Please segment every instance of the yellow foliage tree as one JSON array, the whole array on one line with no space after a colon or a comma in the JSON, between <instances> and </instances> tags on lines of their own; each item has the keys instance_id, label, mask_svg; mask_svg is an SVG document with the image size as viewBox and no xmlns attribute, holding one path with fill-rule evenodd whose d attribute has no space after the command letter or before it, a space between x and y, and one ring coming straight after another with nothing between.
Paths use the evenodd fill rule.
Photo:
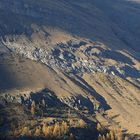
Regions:
<instances>
[{"instance_id":1,"label":"yellow foliage tree","mask_svg":"<svg viewBox=\"0 0 140 140\"><path fill-rule=\"evenodd\" d=\"M61 135L61 129L59 125L60 124L55 124L53 132L53 136L56 137L58 137L58 139Z\"/></svg>"},{"instance_id":2,"label":"yellow foliage tree","mask_svg":"<svg viewBox=\"0 0 140 140\"><path fill-rule=\"evenodd\" d=\"M81 119L79 121L79 126L82 128L84 128L86 125L85 121Z\"/></svg>"},{"instance_id":3,"label":"yellow foliage tree","mask_svg":"<svg viewBox=\"0 0 140 140\"><path fill-rule=\"evenodd\" d=\"M67 133L69 127L67 123L63 121L61 125L61 135L63 135Z\"/></svg>"},{"instance_id":4,"label":"yellow foliage tree","mask_svg":"<svg viewBox=\"0 0 140 140\"><path fill-rule=\"evenodd\" d=\"M29 129L28 127L24 127L21 133L23 134L21 135L28 135Z\"/></svg>"},{"instance_id":5,"label":"yellow foliage tree","mask_svg":"<svg viewBox=\"0 0 140 140\"><path fill-rule=\"evenodd\" d=\"M36 109L35 101L33 101L31 105L31 114L34 115L35 115L35 107Z\"/></svg>"},{"instance_id":6,"label":"yellow foliage tree","mask_svg":"<svg viewBox=\"0 0 140 140\"><path fill-rule=\"evenodd\" d=\"M35 131L35 135L34 133L35 136L40 136L41 134L41 128L39 127L37 127Z\"/></svg>"},{"instance_id":7,"label":"yellow foliage tree","mask_svg":"<svg viewBox=\"0 0 140 140\"><path fill-rule=\"evenodd\" d=\"M54 126L44 126L43 131L43 132L45 136L45 137L49 138L54 136L53 135Z\"/></svg>"}]
</instances>

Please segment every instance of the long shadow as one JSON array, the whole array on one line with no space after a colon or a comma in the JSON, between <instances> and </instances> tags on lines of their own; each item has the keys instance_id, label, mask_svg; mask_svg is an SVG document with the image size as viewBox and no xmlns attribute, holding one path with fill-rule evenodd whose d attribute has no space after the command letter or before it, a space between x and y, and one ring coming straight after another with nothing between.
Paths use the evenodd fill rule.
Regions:
<instances>
[{"instance_id":1,"label":"long shadow","mask_svg":"<svg viewBox=\"0 0 140 140\"><path fill-rule=\"evenodd\" d=\"M83 84L80 83L82 87L90 93L91 93L92 96L94 96L96 98L96 100L98 100L101 103L101 105L105 110L108 110L112 108L107 104L106 100L101 95L95 91L95 89L92 88L88 83L83 79L81 77L77 76L78 79L80 79L80 81L82 81ZM84 85L86 85L85 87ZM83 84L85 84L83 85ZM82 85L83 85L83 86Z\"/></svg>"},{"instance_id":2,"label":"long shadow","mask_svg":"<svg viewBox=\"0 0 140 140\"><path fill-rule=\"evenodd\" d=\"M86 91L91 95L96 98L96 100L100 102L101 103L101 107L102 107L106 110L112 109L111 108L107 103L105 99L98 93L83 79L81 77L77 76L75 77L79 80L75 80L77 79L71 77L67 75L65 75L73 81L73 82Z\"/></svg>"},{"instance_id":3,"label":"long shadow","mask_svg":"<svg viewBox=\"0 0 140 140\"><path fill-rule=\"evenodd\" d=\"M122 68L125 72L126 76L136 78L140 78L140 71L133 67L133 68L129 66L125 66Z\"/></svg>"},{"instance_id":4,"label":"long shadow","mask_svg":"<svg viewBox=\"0 0 140 140\"><path fill-rule=\"evenodd\" d=\"M98 132L90 129L78 128L72 128L70 131L77 137L79 138L75 138L72 140L97 140L98 136ZM70 138L65 138L67 137L63 138L46 138L42 136L24 136L14 137L10 136L12 137L1 137L0 140L70 140Z\"/></svg>"},{"instance_id":5,"label":"long shadow","mask_svg":"<svg viewBox=\"0 0 140 140\"><path fill-rule=\"evenodd\" d=\"M117 61L129 64L133 65L134 64L130 58L118 52L114 51L107 50L103 52L102 52L101 56L105 58L112 59L116 60Z\"/></svg>"},{"instance_id":6,"label":"long shadow","mask_svg":"<svg viewBox=\"0 0 140 140\"><path fill-rule=\"evenodd\" d=\"M62 107L66 106L66 104L62 103L53 92L46 88L41 91L36 93L31 93L30 95L32 100L36 102L37 104L42 103L42 99L43 100L47 103L48 106L53 107L53 106ZM26 102L28 102L27 100Z\"/></svg>"},{"instance_id":7,"label":"long shadow","mask_svg":"<svg viewBox=\"0 0 140 140\"><path fill-rule=\"evenodd\" d=\"M77 96L77 99L81 101L80 105L82 106L80 107L87 106L85 107L89 107L88 108L90 112L90 113L94 113L95 109L94 111L94 106L92 102L91 103L90 99L86 98L81 95ZM82 109L83 108L81 108L81 109Z\"/></svg>"},{"instance_id":8,"label":"long shadow","mask_svg":"<svg viewBox=\"0 0 140 140\"><path fill-rule=\"evenodd\" d=\"M88 129L90 128L71 128L71 132L76 136L78 137L78 140L97 140L98 138L99 133L96 128L92 127L94 128Z\"/></svg>"},{"instance_id":9,"label":"long shadow","mask_svg":"<svg viewBox=\"0 0 140 140\"><path fill-rule=\"evenodd\" d=\"M11 68L7 66L9 65L6 65L0 64L0 90L4 90L11 89L16 85L16 82L13 75L12 74L12 73L9 68Z\"/></svg>"}]
</instances>

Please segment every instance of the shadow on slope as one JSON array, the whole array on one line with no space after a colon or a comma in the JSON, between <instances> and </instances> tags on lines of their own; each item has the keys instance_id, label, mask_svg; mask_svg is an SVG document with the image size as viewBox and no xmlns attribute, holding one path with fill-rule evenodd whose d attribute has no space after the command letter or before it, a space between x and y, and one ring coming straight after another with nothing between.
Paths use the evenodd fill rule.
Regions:
<instances>
[{"instance_id":1,"label":"shadow on slope","mask_svg":"<svg viewBox=\"0 0 140 140\"><path fill-rule=\"evenodd\" d=\"M66 0L59 1L55 0L51 1L47 0L46 1L42 0L38 1L32 0L24 0L20 1L16 0L11 1L7 0L1 0L0 3L1 7L0 8L0 34L4 36L10 34L20 35L21 34L31 35L33 30L32 31L31 25L33 23L41 26L44 25L51 26L55 28L60 28L73 34L78 36L83 37L89 38L93 40L95 39L101 41L110 46L116 49L122 49L126 48L126 46L138 51L139 49L138 45L140 44L139 38L140 34L139 30L140 20L140 7L139 3L131 2L133 1L120 0L116 1L112 0L105 1L99 0L89 0L85 1L81 0L75 1L74 0L70 1L64 1Z\"/></svg>"},{"instance_id":2,"label":"shadow on slope","mask_svg":"<svg viewBox=\"0 0 140 140\"><path fill-rule=\"evenodd\" d=\"M134 64L130 58L118 52L114 51L107 50L103 52L102 52L101 56L105 58L112 59L113 59L120 62L125 63L132 65Z\"/></svg>"},{"instance_id":3,"label":"shadow on slope","mask_svg":"<svg viewBox=\"0 0 140 140\"><path fill-rule=\"evenodd\" d=\"M75 77L77 78L72 78L67 75L72 81L84 90L88 92L88 93L94 97L95 97L95 99L101 103L101 107L102 107L106 110L108 110L112 108L109 106L104 98L91 87L85 80L78 76Z\"/></svg>"},{"instance_id":4,"label":"shadow on slope","mask_svg":"<svg viewBox=\"0 0 140 140\"><path fill-rule=\"evenodd\" d=\"M125 66L122 68L125 72L126 76L136 78L140 78L140 71L132 67L128 66Z\"/></svg>"},{"instance_id":5,"label":"shadow on slope","mask_svg":"<svg viewBox=\"0 0 140 140\"><path fill-rule=\"evenodd\" d=\"M77 78L83 83L78 83L81 87L87 91L94 97L95 97L95 99L101 103L101 107L102 107L106 110L108 110L112 108L109 106L104 98L105 97L103 97L92 88L85 80L78 76Z\"/></svg>"},{"instance_id":6,"label":"shadow on slope","mask_svg":"<svg viewBox=\"0 0 140 140\"><path fill-rule=\"evenodd\" d=\"M40 80L39 76L43 77L42 73L40 72L39 74L37 68L41 69L41 65L37 63L27 59L20 58L13 56L7 56L6 58L0 57L0 90L6 90L22 88L38 88L43 87L43 80L44 79Z\"/></svg>"}]
</instances>

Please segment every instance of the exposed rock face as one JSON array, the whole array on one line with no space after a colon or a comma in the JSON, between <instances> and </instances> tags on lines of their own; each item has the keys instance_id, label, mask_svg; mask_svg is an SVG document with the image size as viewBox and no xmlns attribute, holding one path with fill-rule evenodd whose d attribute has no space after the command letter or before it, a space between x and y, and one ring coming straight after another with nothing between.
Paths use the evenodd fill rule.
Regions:
<instances>
[{"instance_id":1,"label":"exposed rock face","mask_svg":"<svg viewBox=\"0 0 140 140\"><path fill-rule=\"evenodd\" d=\"M58 98L53 92L48 89L44 89L41 91L36 93L30 92L18 93L15 95L4 94L0 99L0 104L2 104L4 106L10 103L17 103L23 105L24 105L29 108L30 108L33 102L34 101L36 105L41 105L45 107L46 109L46 110L50 107L56 107L54 106L61 107L70 107L72 109L84 111L86 109L88 112L93 113L95 111L99 110L100 104L99 106L99 102L97 102L95 98L91 99L92 98L85 98L81 96L82 97L73 97L75 96L64 97ZM97 106L99 107L95 109L95 106Z\"/></svg>"},{"instance_id":2,"label":"exposed rock face","mask_svg":"<svg viewBox=\"0 0 140 140\"><path fill-rule=\"evenodd\" d=\"M67 73L80 74L80 75L86 72L91 73L99 72L107 74L112 74L113 76L117 75L127 79L127 76L130 76L135 82L138 86L139 83L137 82L140 77L140 72L138 67L138 69L133 66L134 64L133 60L131 60L129 56L120 52L116 51L112 51L110 50L105 46L101 43L89 41L90 40L84 40L77 38L68 41L64 43L59 43L54 45L50 51L47 47L40 48L39 44L34 45L32 42L23 41L22 43L16 42L15 41L11 42L7 37L7 39L5 43L3 39L3 43L7 46L9 50L22 56L29 59L41 62L53 68L58 68ZM115 61L115 65L114 63L109 63L106 61L110 60ZM28 44L31 44L29 48Z\"/></svg>"}]
</instances>

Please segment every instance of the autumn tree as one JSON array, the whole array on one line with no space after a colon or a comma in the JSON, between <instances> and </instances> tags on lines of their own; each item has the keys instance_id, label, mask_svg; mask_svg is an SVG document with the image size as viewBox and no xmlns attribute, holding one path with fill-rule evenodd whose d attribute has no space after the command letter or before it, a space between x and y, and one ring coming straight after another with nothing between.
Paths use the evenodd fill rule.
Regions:
<instances>
[{"instance_id":1,"label":"autumn tree","mask_svg":"<svg viewBox=\"0 0 140 140\"><path fill-rule=\"evenodd\" d=\"M56 137L58 137L58 139L61 135L61 129L59 125L60 124L55 124L53 132L53 136Z\"/></svg>"},{"instance_id":2,"label":"autumn tree","mask_svg":"<svg viewBox=\"0 0 140 140\"><path fill-rule=\"evenodd\" d=\"M31 105L31 114L34 115L35 115L36 105L35 106L35 101L33 101Z\"/></svg>"}]
</instances>

